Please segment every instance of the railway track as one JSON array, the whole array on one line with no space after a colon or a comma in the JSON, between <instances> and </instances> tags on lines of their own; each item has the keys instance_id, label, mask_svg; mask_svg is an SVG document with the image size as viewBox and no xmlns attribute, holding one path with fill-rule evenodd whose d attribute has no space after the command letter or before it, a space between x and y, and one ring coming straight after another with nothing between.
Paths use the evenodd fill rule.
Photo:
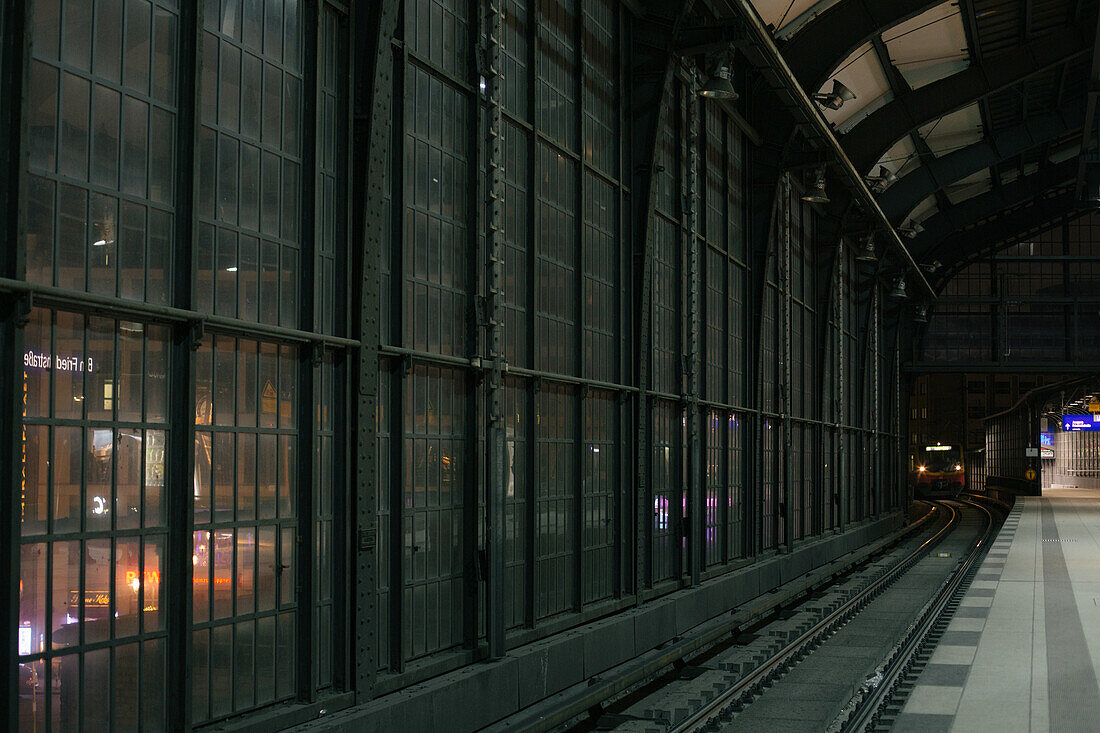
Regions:
<instances>
[{"instance_id":1,"label":"railway track","mask_svg":"<svg viewBox=\"0 0 1100 733\"><path fill-rule=\"evenodd\" d=\"M834 587L819 591L795 608L787 609L768 623L677 665L674 672L602 709L573 731L612 730L621 733L680 733L725 730L873 731L885 728L901 706L909 674L919 669L964 593L997 524L994 511L974 501L932 502L939 510L939 518L930 529L856 571ZM861 629L862 624L875 629L870 633Z\"/></svg>"}]
</instances>

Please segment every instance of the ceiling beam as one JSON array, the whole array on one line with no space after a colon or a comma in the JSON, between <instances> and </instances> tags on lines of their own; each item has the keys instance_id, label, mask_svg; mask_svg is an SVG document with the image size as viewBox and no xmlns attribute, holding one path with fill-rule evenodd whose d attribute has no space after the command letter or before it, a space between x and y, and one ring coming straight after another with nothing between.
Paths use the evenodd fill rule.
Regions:
<instances>
[{"instance_id":1,"label":"ceiling beam","mask_svg":"<svg viewBox=\"0 0 1100 733\"><path fill-rule=\"evenodd\" d=\"M1085 112L1076 106L1033 117L1020 124L991 135L973 144L942 156L922 158L922 165L904 176L878 197L879 204L890 219L896 222L906 215L922 201L936 191L979 171L1010 159L1026 151L1061 138L1082 126Z\"/></svg>"},{"instance_id":2,"label":"ceiling beam","mask_svg":"<svg viewBox=\"0 0 1100 733\"><path fill-rule=\"evenodd\" d=\"M926 261L935 256L945 264L950 264L944 257L954 259L967 247L966 242L972 235L971 228L989 219L1001 218L1005 213L1055 192L1064 191L1073 180L1076 170L1076 160L1072 159L1011 182L997 189L969 199L923 221L924 231L914 239L911 246L915 257L919 260Z\"/></svg>"},{"instance_id":3,"label":"ceiling beam","mask_svg":"<svg viewBox=\"0 0 1100 733\"><path fill-rule=\"evenodd\" d=\"M865 172L901 137L927 123L959 109L974 101L1024 80L1033 75L1091 51L1093 46L1093 34L1084 34L1077 26L1065 26L1020 48L986 57L983 62L898 97L872 113L841 138L841 142L857 170Z\"/></svg>"},{"instance_id":4,"label":"ceiling beam","mask_svg":"<svg viewBox=\"0 0 1100 733\"><path fill-rule=\"evenodd\" d=\"M884 30L941 4L944 0L892 0L888 2L860 0L841 0L808 23L782 49L789 66L803 88L815 93L827 80L833 69L861 45Z\"/></svg>"}]
</instances>

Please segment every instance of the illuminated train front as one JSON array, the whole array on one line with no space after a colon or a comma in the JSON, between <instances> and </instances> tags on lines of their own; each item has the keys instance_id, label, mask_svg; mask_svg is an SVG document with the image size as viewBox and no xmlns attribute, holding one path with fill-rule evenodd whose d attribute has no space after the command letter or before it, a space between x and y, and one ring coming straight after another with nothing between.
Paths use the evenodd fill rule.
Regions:
<instances>
[{"instance_id":1,"label":"illuminated train front","mask_svg":"<svg viewBox=\"0 0 1100 733\"><path fill-rule=\"evenodd\" d=\"M911 469L910 482L919 496L955 496L966 487L966 475L961 453L961 446L937 444L917 448Z\"/></svg>"}]
</instances>

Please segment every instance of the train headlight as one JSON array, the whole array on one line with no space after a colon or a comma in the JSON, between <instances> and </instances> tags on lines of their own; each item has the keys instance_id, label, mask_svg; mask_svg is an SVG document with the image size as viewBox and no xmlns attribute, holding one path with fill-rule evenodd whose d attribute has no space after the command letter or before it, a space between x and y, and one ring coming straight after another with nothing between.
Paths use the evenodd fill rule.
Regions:
<instances>
[{"instance_id":1,"label":"train headlight","mask_svg":"<svg viewBox=\"0 0 1100 733\"><path fill-rule=\"evenodd\" d=\"M962 470L962 466L960 464L956 464L954 468L955 471L959 471Z\"/></svg>"},{"instance_id":2,"label":"train headlight","mask_svg":"<svg viewBox=\"0 0 1100 733\"><path fill-rule=\"evenodd\" d=\"M918 467L918 471L920 472L924 472L927 470L925 466L924 467L923 465Z\"/></svg>"}]
</instances>

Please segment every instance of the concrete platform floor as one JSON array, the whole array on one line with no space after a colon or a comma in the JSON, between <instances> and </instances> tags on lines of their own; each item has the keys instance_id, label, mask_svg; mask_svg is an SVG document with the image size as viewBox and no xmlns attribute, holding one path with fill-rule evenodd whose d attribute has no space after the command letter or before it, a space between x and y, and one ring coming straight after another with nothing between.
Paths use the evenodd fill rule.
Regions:
<instances>
[{"instance_id":1,"label":"concrete platform floor","mask_svg":"<svg viewBox=\"0 0 1100 733\"><path fill-rule=\"evenodd\" d=\"M893 731L949 732L1100 731L1100 490L1047 489L1041 497L1019 497L954 618L893 727Z\"/></svg>"}]
</instances>

